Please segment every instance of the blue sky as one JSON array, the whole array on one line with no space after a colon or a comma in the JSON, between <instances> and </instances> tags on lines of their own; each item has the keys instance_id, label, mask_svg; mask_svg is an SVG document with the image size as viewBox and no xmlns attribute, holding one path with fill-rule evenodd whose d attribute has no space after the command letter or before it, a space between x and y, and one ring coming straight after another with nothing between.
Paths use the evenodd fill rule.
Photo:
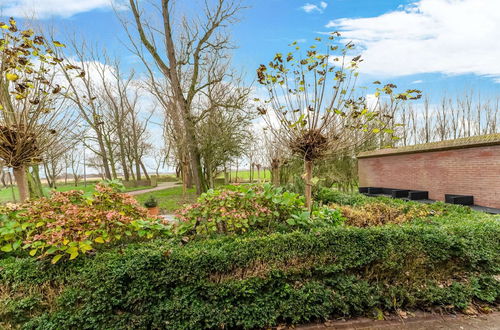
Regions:
<instances>
[{"instance_id":1,"label":"blue sky","mask_svg":"<svg viewBox=\"0 0 500 330\"><path fill-rule=\"evenodd\" d=\"M308 44L322 32L341 30L347 40L353 40L360 46L359 50L365 60L361 70L362 83L376 80L391 81L403 88L420 88L428 96L438 96L443 93L452 94L471 88L478 90L484 95L496 95L500 87L500 33L500 0L494 0L267 0L248 0L244 3L250 7L241 13L241 21L232 29L234 42L238 47L234 52L234 65L245 72L249 81L253 80L255 70L260 63L267 63L274 53L286 50L289 43L295 40ZM74 31L82 34L89 40L96 41L121 57L124 65L140 69L121 43L127 40L108 0L0 0L0 7L4 15L22 16L35 11L39 17L55 26L61 32ZM195 5L199 0L181 0ZM121 7L119 0L115 0L115 5ZM122 14L127 16L127 11L123 9Z\"/></svg>"}]
</instances>

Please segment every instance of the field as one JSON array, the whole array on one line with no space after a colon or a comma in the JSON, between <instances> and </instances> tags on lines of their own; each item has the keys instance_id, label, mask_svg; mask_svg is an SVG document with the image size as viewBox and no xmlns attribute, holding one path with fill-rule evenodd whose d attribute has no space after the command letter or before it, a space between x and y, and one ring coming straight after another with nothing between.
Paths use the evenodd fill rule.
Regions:
<instances>
[{"instance_id":1,"label":"field","mask_svg":"<svg viewBox=\"0 0 500 330\"><path fill-rule=\"evenodd\" d=\"M250 170L240 170L242 171L238 171L238 175L237 176L239 180L243 180L245 181L249 180L250 176ZM260 173L261 180L266 181L270 181L271 177L271 172L268 170L261 170ZM231 180L234 181L236 175L236 171L231 171ZM254 174L254 181L257 181L257 172L255 169ZM224 174L222 173L218 175L218 178L224 178Z\"/></svg>"}]
</instances>

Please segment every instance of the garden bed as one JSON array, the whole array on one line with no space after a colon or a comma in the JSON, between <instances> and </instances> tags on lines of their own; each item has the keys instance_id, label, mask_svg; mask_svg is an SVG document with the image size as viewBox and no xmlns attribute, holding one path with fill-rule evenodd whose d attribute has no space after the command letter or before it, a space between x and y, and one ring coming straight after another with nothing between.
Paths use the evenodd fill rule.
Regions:
<instances>
[{"instance_id":1,"label":"garden bed","mask_svg":"<svg viewBox=\"0 0 500 330\"><path fill-rule=\"evenodd\" d=\"M473 302L481 304L498 302L500 298L500 222L492 217L457 206L432 205L427 207L442 207L445 211L431 216L417 216L402 223L362 227L335 225L287 230L258 230L241 233L186 236L175 238L159 238L152 241L113 244L95 251L88 256L53 265L46 260L39 260L23 255L0 257L0 326L34 328L142 329L159 328L180 329L255 328L320 321L337 317L368 315L401 309L423 309L439 306L451 310L463 310ZM369 198L361 196L347 196L335 193L335 204L342 198L342 206L367 205ZM376 199L390 206L410 205L400 201ZM405 208L403 212L414 212Z\"/></svg>"}]
</instances>

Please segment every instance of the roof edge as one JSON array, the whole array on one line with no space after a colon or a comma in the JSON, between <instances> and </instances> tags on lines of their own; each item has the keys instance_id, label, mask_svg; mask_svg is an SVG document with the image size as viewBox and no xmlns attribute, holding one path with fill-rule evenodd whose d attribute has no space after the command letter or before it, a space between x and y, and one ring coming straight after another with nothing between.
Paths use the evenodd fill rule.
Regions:
<instances>
[{"instance_id":1,"label":"roof edge","mask_svg":"<svg viewBox=\"0 0 500 330\"><path fill-rule=\"evenodd\" d=\"M378 150L362 152L357 155L357 159L365 158L391 156L396 155L419 153L431 152L478 147L500 145L500 133L483 135L457 139L441 141L396 148L378 149Z\"/></svg>"}]
</instances>

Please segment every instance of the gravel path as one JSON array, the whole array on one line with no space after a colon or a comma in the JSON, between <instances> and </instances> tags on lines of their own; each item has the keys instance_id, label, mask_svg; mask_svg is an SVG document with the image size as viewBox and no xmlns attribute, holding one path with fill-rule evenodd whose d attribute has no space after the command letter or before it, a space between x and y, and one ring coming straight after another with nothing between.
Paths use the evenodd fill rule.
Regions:
<instances>
[{"instance_id":1,"label":"gravel path","mask_svg":"<svg viewBox=\"0 0 500 330\"><path fill-rule=\"evenodd\" d=\"M179 185L177 182L160 182L157 187L153 188L146 189L127 192L127 194L134 195L138 195L151 192L172 188Z\"/></svg>"}]
</instances>

